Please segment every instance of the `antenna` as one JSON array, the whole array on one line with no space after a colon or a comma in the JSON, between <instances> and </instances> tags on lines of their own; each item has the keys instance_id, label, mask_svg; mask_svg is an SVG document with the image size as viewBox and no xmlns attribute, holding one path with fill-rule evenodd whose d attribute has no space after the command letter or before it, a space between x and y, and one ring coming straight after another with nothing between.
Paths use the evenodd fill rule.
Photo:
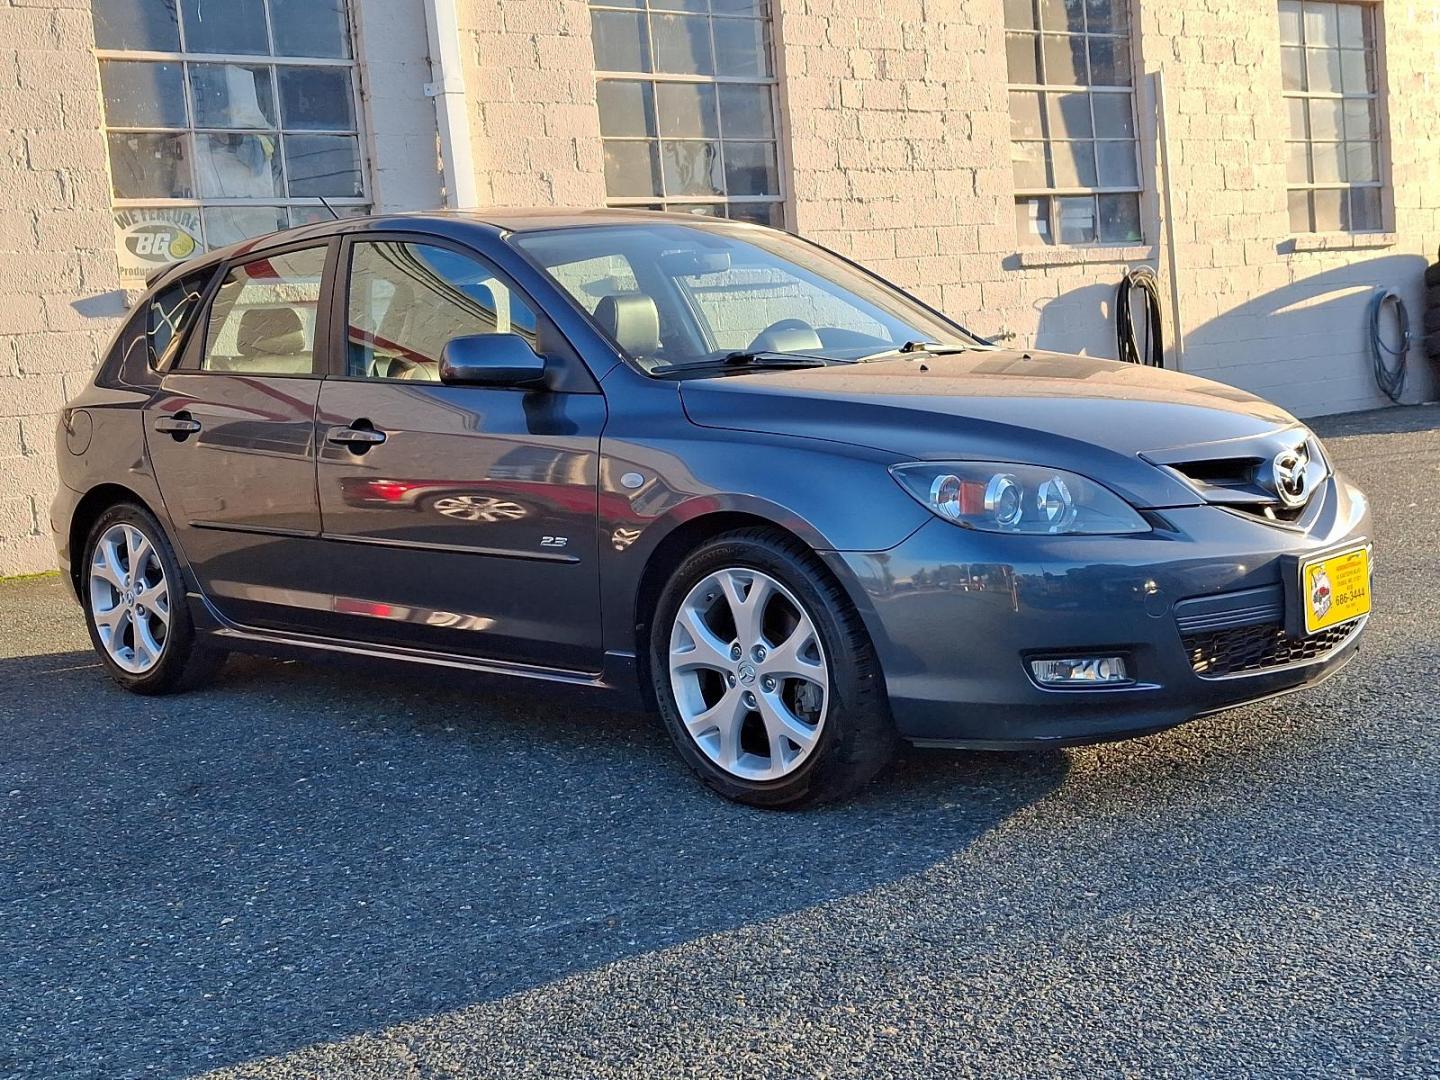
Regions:
<instances>
[{"instance_id":1,"label":"antenna","mask_svg":"<svg viewBox=\"0 0 1440 1080\"><path fill-rule=\"evenodd\" d=\"M320 202L336 221L340 220L340 216L325 198L324 196L316 195Z\"/></svg>"}]
</instances>

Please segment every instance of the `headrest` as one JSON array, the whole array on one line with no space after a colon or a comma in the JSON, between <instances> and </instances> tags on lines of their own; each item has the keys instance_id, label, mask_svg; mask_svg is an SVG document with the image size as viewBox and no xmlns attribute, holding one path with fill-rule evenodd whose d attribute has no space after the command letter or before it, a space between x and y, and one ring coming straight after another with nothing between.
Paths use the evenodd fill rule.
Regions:
<instances>
[{"instance_id":1,"label":"headrest","mask_svg":"<svg viewBox=\"0 0 1440 1080\"><path fill-rule=\"evenodd\" d=\"M242 315L237 329L236 348L240 356L268 355L275 356L295 356L308 351L302 320L297 312L290 308L258 308L245 311Z\"/></svg>"},{"instance_id":2,"label":"headrest","mask_svg":"<svg viewBox=\"0 0 1440 1080\"><path fill-rule=\"evenodd\" d=\"M642 292L604 295L596 306L595 317L601 327L627 352L637 355L648 355L657 352L660 347L658 310L653 299Z\"/></svg>"}]
</instances>

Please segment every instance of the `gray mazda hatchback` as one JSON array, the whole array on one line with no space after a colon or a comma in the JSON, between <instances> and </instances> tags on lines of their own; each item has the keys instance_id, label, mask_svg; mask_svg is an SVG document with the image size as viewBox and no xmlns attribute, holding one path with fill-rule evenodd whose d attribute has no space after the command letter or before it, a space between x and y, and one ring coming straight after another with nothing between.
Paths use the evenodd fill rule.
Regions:
<instances>
[{"instance_id":1,"label":"gray mazda hatchback","mask_svg":"<svg viewBox=\"0 0 1440 1080\"><path fill-rule=\"evenodd\" d=\"M794 806L848 794L876 775L901 739L925 746L1011 749L1128 737L1319 682L1354 656L1371 607L1371 521L1364 496L1334 470L1316 436L1280 408L1228 386L1169 371L1054 353L1000 349L860 267L796 236L745 223L641 212L516 210L353 219L303 227L212 252L161 272L117 335L91 384L62 410L52 529L98 654L115 681L138 694L171 692L201 683L231 650L366 660L602 691L657 710L682 758L718 793L757 806Z\"/></svg>"}]
</instances>

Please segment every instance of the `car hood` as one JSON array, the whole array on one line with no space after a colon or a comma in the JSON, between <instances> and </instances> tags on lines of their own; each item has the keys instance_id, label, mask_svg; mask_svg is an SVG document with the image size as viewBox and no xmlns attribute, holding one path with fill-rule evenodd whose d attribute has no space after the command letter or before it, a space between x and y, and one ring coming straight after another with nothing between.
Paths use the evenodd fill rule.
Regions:
<instances>
[{"instance_id":1,"label":"car hood","mask_svg":"<svg viewBox=\"0 0 1440 1080\"><path fill-rule=\"evenodd\" d=\"M1108 485L1138 506L1149 509L1202 503L1196 489L1145 460L1175 460L1187 448L1248 441L1300 426L1293 416L1274 405L1233 387L1175 372L1060 353L977 350L949 356L918 355L865 363L695 380L682 383L681 396L690 421L702 426L814 438L865 446L895 454L897 460L994 460L1067 468Z\"/></svg>"}]
</instances>

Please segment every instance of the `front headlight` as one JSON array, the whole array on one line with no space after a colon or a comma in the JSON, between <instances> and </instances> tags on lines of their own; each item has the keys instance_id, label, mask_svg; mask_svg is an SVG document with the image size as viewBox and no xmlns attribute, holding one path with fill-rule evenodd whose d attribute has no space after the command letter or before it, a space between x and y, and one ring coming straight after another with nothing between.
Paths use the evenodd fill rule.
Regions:
<instances>
[{"instance_id":1,"label":"front headlight","mask_svg":"<svg viewBox=\"0 0 1440 1080\"><path fill-rule=\"evenodd\" d=\"M1150 527L1126 501L1099 484L1071 472L1029 465L980 462L922 462L893 466L890 471L905 490L940 517L966 527L993 532L1048 535L1067 534L1124 534L1150 531Z\"/></svg>"}]
</instances>

